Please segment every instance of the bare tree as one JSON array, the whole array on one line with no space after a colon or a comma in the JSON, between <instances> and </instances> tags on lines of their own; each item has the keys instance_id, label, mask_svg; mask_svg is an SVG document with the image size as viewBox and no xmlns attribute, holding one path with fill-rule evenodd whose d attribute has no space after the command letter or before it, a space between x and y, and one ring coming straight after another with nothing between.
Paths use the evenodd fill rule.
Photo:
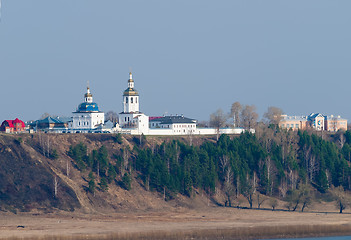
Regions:
<instances>
[{"instance_id":1,"label":"bare tree","mask_svg":"<svg viewBox=\"0 0 351 240\"><path fill-rule=\"evenodd\" d=\"M125 148L123 150L123 166L122 175L124 175L124 171L126 171L127 170L129 166L128 167L129 163L129 155L128 150L129 149Z\"/></svg>"},{"instance_id":2,"label":"bare tree","mask_svg":"<svg viewBox=\"0 0 351 240\"><path fill-rule=\"evenodd\" d=\"M292 190L290 194L287 199L288 201L288 206L287 206L289 210L296 211L297 208L300 203L301 197L300 199L300 194L298 190Z\"/></svg>"},{"instance_id":3,"label":"bare tree","mask_svg":"<svg viewBox=\"0 0 351 240\"><path fill-rule=\"evenodd\" d=\"M286 181L284 177L281 181L280 186L278 188L279 192L281 196L281 197L285 198L288 190L288 186Z\"/></svg>"},{"instance_id":4,"label":"bare tree","mask_svg":"<svg viewBox=\"0 0 351 240\"><path fill-rule=\"evenodd\" d=\"M229 205L230 208L232 204L231 199L231 198L234 194L233 176L234 176L233 172L230 165L230 160L228 156L224 155L223 156L219 158L220 168L221 166L221 171L223 175L223 189L225 194L227 198L225 202L225 206Z\"/></svg>"},{"instance_id":5,"label":"bare tree","mask_svg":"<svg viewBox=\"0 0 351 240\"><path fill-rule=\"evenodd\" d=\"M227 206L227 202L230 208L232 206L231 197L232 197L234 192L233 179L233 171L232 171L230 166L228 166L225 171L224 180L224 190L226 197L227 195L227 200L225 205Z\"/></svg>"},{"instance_id":6,"label":"bare tree","mask_svg":"<svg viewBox=\"0 0 351 240\"><path fill-rule=\"evenodd\" d=\"M312 152L311 146L308 147L304 145L303 150L305 165L307 170L308 176L308 180L312 183L314 179L316 171L317 173L319 169L319 163L316 159L316 157Z\"/></svg>"},{"instance_id":7,"label":"bare tree","mask_svg":"<svg viewBox=\"0 0 351 240\"><path fill-rule=\"evenodd\" d=\"M46 112L42 114L40 118L41 120L51 116L49 113Z\"/></svg>"},{"instance_id":8,"label":"bare tree","mask_svg":"<svg viewBox=\"0 0 351 240\"><path fill-rule=\"evenodd\" d=\"M309 206L311 204L312 200L312 196L310 186L306 184L301 184L299 188L299 196L301 200L299 201L303 204L302 205L301 211L303 212L305 208Z\"/></svg>"},{"instance_id":9,"label":"bare tree","mask_svg":"<svg viewBox=\"0 0 351 240\"><path fill-rule=\"evenodd\" d=\"M278 108L279 107L270 106L267 111L268 112L264 113L264 117L269 124L279 125L280 121L281 121L283 112L282 109Z\"/></svg>"},{"instance_id":10,"label":"bare tree","mask_svg":"<svg viewBox=\"0 0 351 240\"><path fill-rule=\"evenodd\" d=\"M224 174L227 167L228 167L229 163L229 157L225 155L223 155L219 160L222 172L222 174Z\"/></svg>"},{"instance_id":11,"label":"bare tree","mask_svg":"<svg viewBox=\"0 0 351 240\"><path fill-rule=\"evenodd\" d=\"M260 209L260 208L263 203L264 202L268 199L265 197L266 196L259 193L257 195L257 201L258 209Z\"/></svg>"},{"instance_id":12,"label":"bare tree","mask_svg":"<svg viewBox=\"0 0 351 240\"><path fill-rule=\"evenodd\" d=\"M290 186L290 190L295 190L297 185L298 179L298 175L297 171L293 170L290 169L289 173L288 174Z\"/></svg>"},{"instance_id":13,"label":"bare tree","mask_svg":"<svg viewBox=\"0 0 351 240\"><path fill-rule=\"evenodd\" d=\"M45 148L46 146L47 157L50 157L51 145L51 141L49 140L51 140L49 135L47 133L46 135L46 139Z\"/></svg>"},{"instance_id":14,"label":"bare tree","mask_svg":"<svg viewBox=\"0 0 351 240\"><path fill-rule=\"evenodd\" d=\"M38 135L39 140L39 144L43 155L47 157L50 157L51 146L50 135L48 134L42 134L40 131Z\"/></svg>"},{"instance_id":15,"label":"bare tree","mask_svg":"<svg viewBox=\"0 0 351 240\"><path fill-rule=\"evenodd\" d=\"M177 142L176 141L175 147L175 151L176 157L175 155L176 159L175 157L176 163L179 163L180 155L181 151L180 153L180 147L179 147Z\"/></svg>"},{"instance_id":16,"label":"bare tree","mask_svg":"<svg viewBox=\"0 0 351 240\"><path fill-rule=\"evenodd\" d=\"M267 180L268 186L267 184L267 189L266 189L268 194L272 194L273 190L273 183L274 183L273 179L275 167L274 169L274 163L272 161L270 156L268 155L265 162L266 166L267 176Z\"/></svg>"},{"instance_id":17,"label":"bare tree","mask_svg":"<svg viewBox=\"0 0 351 240\"><path fill-rule=\"evenodd\" d=\"M193 134L192 130L188 130L189 145L190 146L192 146L193 142Z\"/></svg>"},{"instance_id":18,"label":"bare tree","mask_svg":"<svg viewBox=\"0 0 351 240\"><path fill-rule=\"evenodd\" d=\"M272 211L274 211L278 204L278 203L277 199L272 199L274 198L270 199L270 204L272 208Z\"/></svg>"},{"instance_id":19,"label":"bare tree","mask_svg":"<svg viewBox=\"0 0 351 240\"><path fill-rule=\"evenodd\" d=\"M340 148L344 148L343 147L346 141L346 136L345 138L344 132L340 131L338 131L336 135L338 144L339 144Z\"/></svg>"},{"instance_id":20,"label":"bare tree","mask_svg":"<svg viewBox=\"0 0 351 240\"><path fill-rule=\"evenodd\" d=\"M109 120L114 123L116 123L118 121L118 117L117 113L112 111L107 111L109 112L105 113L105 120Z\"/></svg>"},{"instance_id":21,"label":"bare tree","mask_svg":"<svg viewBox=\"0 0 351 240\"><path fill-rule=\"evenodd\" d=\"M67 177L69 177L70 171L70 166L71 168L69 158L67 158L66 161L66 173Z\"/></svg>"},{"instance_id":22,"label":"bare tree","mask_svg":"<svg viewBox=\"0 0 351 240\"><path fill-rule=\"evenodd\" d=\"M197 127L202 128L208 128L209 126L209 122L207 121L199 121L197 125Z\"/></svg>"},{"instance_id":23,"label":"bare tree","mask_svg":"<svg viewBox=\"0 0 351 240\"><path fill-rule=\"evenodd\" d=\"M251 179L247 173L246 182L246 183L243 190L243 194L246 198L250 206L250 210L252 208L253 202L253 196L256 190L254 186L254 179Z\"/></svg>"},{"instance_id":24,"label":"bare tree","mask_svg":"<svg viewBox=\"0 0 351 240\"><path fill-rule=\"evenodd\" d=\"M253 105L245 105L242 110L241 115L242 126L247 130L249 130L255 128L257 123L258 115L255 111L256 111L256 107Z\"/></svg>"},{"instance_id":25,"label":"bare tree","mask_svg":"<svg viewBox=\"0 0 351 240\"><path fill-rule=\"evenodd\" d=\"M234 128L236 127L240 127L240 113L242 109L242 107L240 103L238 102L234 102L231 107L231 111L230 115L233 119L233 124Z\"/></svg>"},{"instance_id":26,"label":"bare tree","mask_svg":"<svg viewBox=\"0 0 351 240\"><path fill-rule=\"evenodd\" d=\"M56 198L57 197L59 184L57 176L55 176L54 179L54 197Z\"/></svg>"},{"instance_id":27,"label":"bare tree","mask_svg":"<svg viewBox=\"0 0 351 240\"><path fill-rule=\"evenodd\" d=\"M211 114L210 117L210 125L216 129L217 137L217 142L219 138L219 136L220 128L224 127L227 120L227 116L226 115L223 111L222 109L218 109L216 112Z\"/></svg>"},{"instance_id":28,"label":"bare tree","mask_svg":"<svg viewBox=\"0 0 351 240\"><path fill-rule=\"evenodd\" d=\"M318 161L316 161L316 158L312 153L309 159L309 166L308 168L309 180L312 184L313 181L315 176L315 171L316 173L319 169L318 168Z\"/></svg>"},{"instance_id":29,"label":"bare tree","mask_svg":"<svg viewBox=\"0 0 351 240\"><path fill-rule=\"evenodd\" d=\"M46 112L42 114L40 118L40 120L47 118L47 117L56 118L59 116L55 114L50 114Z\"/></svg>"},{"instance_id":30,"label":"bare tree","mask_svg":"<svg viewBox=\"0 0 351 240\"><path fill-rule=\"evenodd\" d=\"M340 186L333 189L332 188L332 192L336 199L336 206L338 207L339 211L339 213L342 213L344 209L345 210L348 205L350 205L350 199L349 197L344 190L342 186Z\"/></svg>"}]
</instances>

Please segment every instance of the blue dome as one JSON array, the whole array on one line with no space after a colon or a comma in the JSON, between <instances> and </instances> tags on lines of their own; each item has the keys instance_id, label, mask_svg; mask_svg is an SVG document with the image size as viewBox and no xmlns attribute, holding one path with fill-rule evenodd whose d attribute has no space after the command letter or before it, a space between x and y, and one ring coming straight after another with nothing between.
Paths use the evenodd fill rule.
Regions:
<instances>
[{"instance_id":1,"label":"blue dome","mask_svg":"<svg viewBox=\"0 0 351 240\"><path fill-rule=\"evenodd\" d=\"M99 112L99 109L97 103L91 102L93 103L89 103L86 102L82 103L78 106L77 112Z\"/></svg>"}]
</instances>

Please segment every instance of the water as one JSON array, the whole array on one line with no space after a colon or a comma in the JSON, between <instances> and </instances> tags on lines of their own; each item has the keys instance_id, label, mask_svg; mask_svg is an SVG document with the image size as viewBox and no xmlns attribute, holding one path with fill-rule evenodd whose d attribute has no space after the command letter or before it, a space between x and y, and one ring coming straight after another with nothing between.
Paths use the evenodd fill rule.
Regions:
<instances>
[{"instance_id":1,"label":"water","mask_svg":"<svg viewBox=\"0 0 351 240\"><path fill-rule=\"evenodd\" d=\"M276 239L270 239L273 240L351 240L351 236L339 236L337 237L320 237L304 238L292 238Z\"/></svg>"}]
</instances>

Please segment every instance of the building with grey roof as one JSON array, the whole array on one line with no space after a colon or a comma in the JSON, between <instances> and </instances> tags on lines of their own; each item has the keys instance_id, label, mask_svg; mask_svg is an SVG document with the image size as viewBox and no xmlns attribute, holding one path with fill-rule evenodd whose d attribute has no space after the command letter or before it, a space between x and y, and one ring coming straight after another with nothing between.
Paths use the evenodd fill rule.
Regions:
<instances>
[{"instance_id":1,"label":"building with grey roof","mask_svg":"<svg viewBox=\"0 0 351 240\"><path fill-rule=\"evenodd\" d=\"M339 116L336 117L332 115L328 116L324 115L320 113L312 113L307 116L294 116L282 115L282 118L279 124L279 127L287 129L296 130L300 129L303 130L309 128L314 129L318 131L323 131L323 130L335 132L341 130L347 131L347 120L342 118Z\"/></svg>"}]
</instances>

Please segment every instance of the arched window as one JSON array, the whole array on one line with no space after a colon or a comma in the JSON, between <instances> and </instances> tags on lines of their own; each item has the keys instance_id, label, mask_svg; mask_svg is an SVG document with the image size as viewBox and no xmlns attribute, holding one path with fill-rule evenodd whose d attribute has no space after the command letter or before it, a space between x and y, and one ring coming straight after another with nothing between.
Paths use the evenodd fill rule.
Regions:
<instances>
[{"instance_id":1,"label":"arched window","mask_svg":"<svg viewBox=\"0 0 351 240\"><path fill-rule=\"evenodd\" d=\"M131 103L133 103L133 97L131 97Z\"/></svg>"},{"instance_id":2,"label":"arched window","mask_svg":"<svg viewBox=\"0 0 351 240\"><path fill-rule=\"evenodd\" d=\"M128 97L126 97L126 103L128 103Z\"/></svg>"},{"instance_id":3,"label":"arched window","mask_svg":"<svg viewBox=\"0 0 351 240\"><path fill-rule=\"evenodd\" d=\"M136 96L135 103L137 103L138 96L137 98Z\"/></svg>"}]
</instances>

